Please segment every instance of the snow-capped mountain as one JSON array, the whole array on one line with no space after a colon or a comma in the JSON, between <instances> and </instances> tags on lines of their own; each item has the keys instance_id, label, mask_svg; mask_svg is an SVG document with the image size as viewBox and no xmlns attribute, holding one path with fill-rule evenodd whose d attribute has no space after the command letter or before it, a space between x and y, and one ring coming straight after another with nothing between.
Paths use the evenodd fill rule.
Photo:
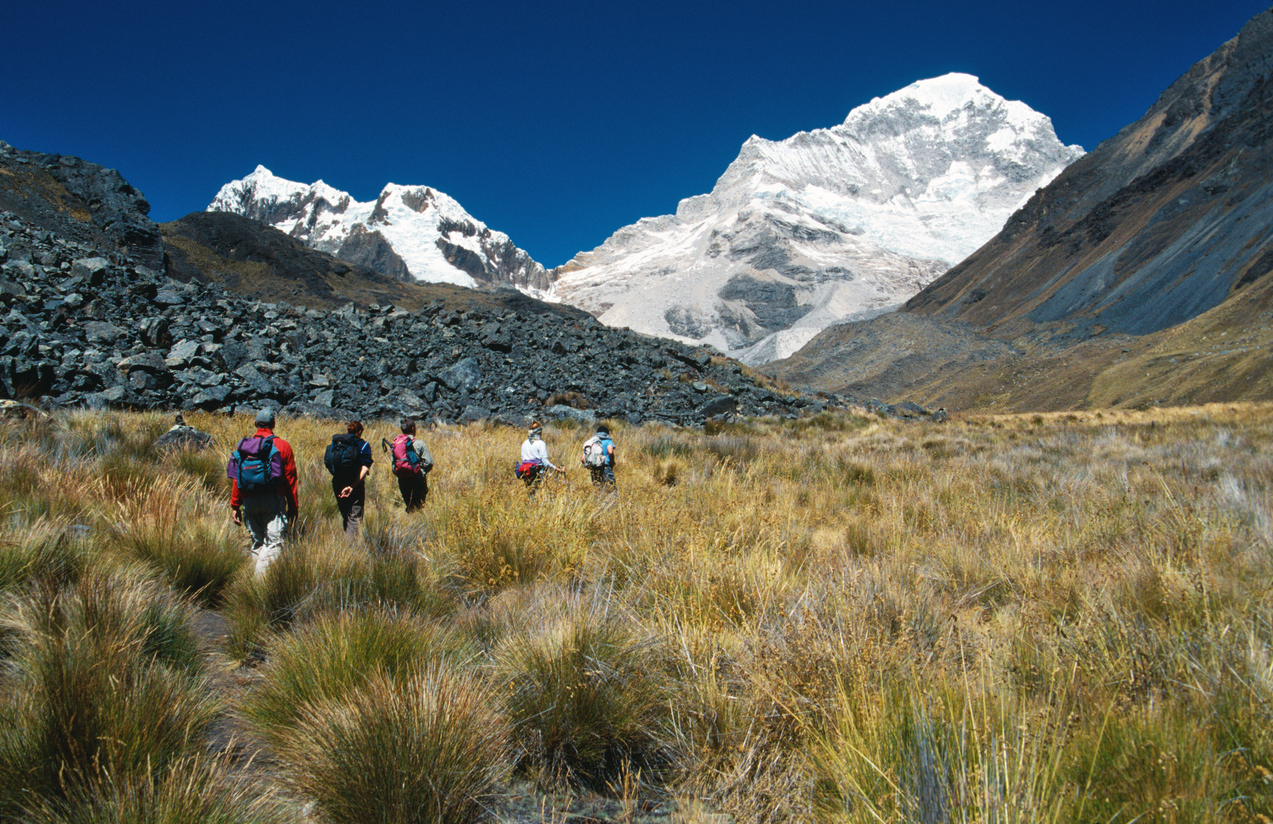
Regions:
<instances>
[{"instance_id":1,"label":"snow-capped mountain","mask_svg":"<svg viewBox=\"0 0 1273 824\"><path fill-rule=\"evenodd\" d=\"M309 185L283 180L260 165L248 177L224 185L206 211L231 212L262 221L319 250L400 279L450 283L470 287L508 283L530 292L543 292L549 283L545 269L501 232L494 231L467 213L452 197L429 187L388 184L374 202L355 202L351 196L320 181Z\"/></svg>"},{"instance_id":2,"label":"snow-capped mountain","mask_svg":"<svg viewBox=\"0 0 1273 824\"><path fill-rule=\"evenodd\" d=\"M642 219L556 270L552 298L589 310L606 323L656 335L706 343L754 365L786 357L828 325L894 309L996 234L1015 210L1084 151L1059 143L1049 119L1020 102L1005 100L963 73L918 82L853 110L840 126L801 133L778 143L752 136L709 194L683 199L674 215Z\"/></svg>"}]
</instances>

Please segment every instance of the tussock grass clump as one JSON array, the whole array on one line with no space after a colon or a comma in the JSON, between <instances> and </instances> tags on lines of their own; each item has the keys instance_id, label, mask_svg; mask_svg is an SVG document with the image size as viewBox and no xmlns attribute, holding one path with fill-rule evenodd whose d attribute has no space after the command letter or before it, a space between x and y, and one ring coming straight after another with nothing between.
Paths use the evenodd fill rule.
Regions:
<instances>
[{"instance_id":1,"label":"tussock grass clump","mask_svg":"<svg viewBox=\"0 0 1273 824\"><path fill-rule=\"evenodd\" d=\"M1079 818L1102 821L1117 820L1135 811L1151 820L1213 822L1230 820L1226 806L1244 793L1224 764L1228 756L1218 751L1211 736L1199 736L1196 723L1182 713L1157 711L1142 705L1128 712L1113 714L1101 729L1089 723L1076 730L1066 750L1070 760L1066 765L1068 784L1100 789L1088 797L1067 805L1067 821Z\"/></svg>"},{"instance_id":2,"label":"tussock grass clump","mask_svg":"<svg viewBox=\"0 0 1273 824\"><path fill-rule=\"evenodd\" d=\"M391 679L401 680L424 669L428 663L442 659L462 661L475 655L459 635L407 614L378 611L326 614L280 637L269 648L269 660L263 671L263 683L247 698L242 710L263 738L277 741L296 725L305 706L322 701L336 701L360 687L370 678L378 674Z\"/></svg>"},{"instance_id":3,"label":"tussock grass clump","mask_svg":"<svg viewBox=\"0 0 1273 824\"><path fill-rule=\"evenodd\" d=\"M660 657L649 639L642 639L631 622L613 602L587 602L575 596L548 602L554 594L547 591L520 616L521 628L508 632L496 650L496 669L518 746L523 752L521 765L548 787L560 781L603 790L619 783L624 775L637 770L654 777L671 762L671 740L665 728L668 693L658 663Z\"/></svg>"},{"instance_id":4,"label":"tussock grass clump","mask_svg":"<svg viewBox=\"0 0 1273 824\"><path fill-rule=\"evenodd\" d=\"M874 421L866 415L840 411L824 411L812 416L783 421L780 431L788 437L797 437L808 436L816 432L853 433L870 428Z\"/></svg>"},{"instance_id":5,"label":"tussock grass clump","mask_svg":"<svg viewBox=\"0 0 1273 824\"><path fill-rule=\"evenodd\" d=\"M816 771L815 808L820 820L840 822L895 820L933 822L954 820L1054 822L1076 820L1116 820L1107 818L1083 818L1083 798L1072 808L1067 794L1063 746L1069 727L1069 704L1064 694L1053 695L1053 701L1034 710L986 690L968 691L952 683L934 691L920 691L914 684L880 683L876 689L844 696L838 721L812 751Z\"/></svg>"},{"instance_id":6,"label":"tussock grass clump","mask_svg":"<svg viewBox=\"0 0 1273 824\"><path fill-rule=\"evenodd\" d=\"M713 437L707 441L706 448L708 453L716 457L719 463L737 469L745 469L761 455L762 446L758 439L748 435L721 434Z\"/></svg>"},{"instance_id":7,"label":"tussock grass clump","mask_svg":"<svg viewBox=\"0 0 1273 824\"><path fill-rule=\"evenodd\" d=\"M694 447L682 439L669 434L665 434L654 437L646 437L641 451L646 455L657 458L677 457L682 458L690 458L694 453Z\"/></svg>"},{"instance_id":8,"label":"tussock grass clump","mask_svg":"<svg viewBox=\"0 0 1273 824\"><path fill-rule=\"evenodd\" d=\"M248 558L221 507L214 507L199 491L196 482L165 477L155 480L143 494L117 505L121 518L111 536L124 553L152 565L163 573L175 588L191 595L210 607L219 604L227 587L236 575L247 566Z\"/></svg>"},{"instance_id":9,"label":"tussock grass clump","mask_svg":"<svg viewBox=\"0 0 1273 824\"><path fill-rule=\"evenodd\" d=\"M263 576L239 575L225 593L226 613L232 625L230 654L241 660L260 648L268 631L282 631L324 614L365 608L399 610L420 615L443 616L456 609L447 581L452 575L445 564L425 564L420 549L422 539L409 524L381 524L373 517L359 541L351 542L329 524L302 536L294 536Z\"/></svg>"},{"instance_id":10,"label":"tussock grass clump","mask_svg":"<svg viewBox=\"0 0 1273 824\"><path fill-rule=\"evenodd\" d=\"M56 588L77 579L87 564L88 552L83 535L84 529L40 517L31 524L15 518L5 522L0 527L0 593L7 593L32 585Z\"/></svg>"},{"instance_id":11,"label":"tussock grass clump","mask_svg":"<svg viewBox=\"0 0 1273 824\"><path fill-rule=\"evenodd\" d=\"M477 597L495 594L509 587L532 584L538 581L569 579L577 576L588 554L595 528L592 515L597 503L590 498L565 494L561 488L544 488L538 494L533 504L520 509L507 506L508 490L494 491L456 503L444 521L438 523L434 556L445 562L466 591Z\"/></svg>"},{"instance_id":12,"label":"tussock grass clump","mask_svg":"<svg viewBox=\"0 0 1273 824\"><path fill-rule=\"evenodd\" d=\"M96 490L100 483L95 474L95 466L59 456L33 442L26 442L0 448L0 512L21 515L31 520L43 518L74 523L83 523L95 515L95 495L85 490Z\"/></svg>"},{"instance_id":13,"label":"tussock grass clump","mask_svg":"<svg viewBox=\"0 0 1273 824\"><path fill-rule=\"evenodd\" d=\"M229 449L213 447L202 450L190 449L173 450L165 459L166 463L174 466L187 476L199 482L205 491L215 496L225 495L227 484L226 468Z\"/></svg>"},{"instance_id":14,"label":"tussock grass clump","mask_svg":"<svg viewBox=\"0 0 1273 824\"><path fill-rule=\"evenodd\" d=\"M35 799L66 799L77 793L92 793L107 780L125 783L147 780L196 747L219 706L202 676L196 645L190 630L188 608L161 585L127 569L93 569L64 590L41 589L22 597L10 597L4 608L2 622L8 637L9 667L3 678L5 731L0 738L0 809L15 809Z\"/></svg>"},{"instance_id":15,"label":"tussock grass clump","mask_svg":"<svg viewBox=\"0 0 1273 824\"><path fill-rule=\"evenodd\" d=\"M21 820L30 824L301 824L304 820L294 805L286 803L270 790L253 784L239 775L235 764L227 757L195 754L177 759L164 770L130 780L118 780L110 775L90 790L77 789L62 800L37 798L22 812Z\"/></svg>"},{"instance_id":16,"label":"tussock grass clump","mask_svg":"<svg viewBox=\"0 0 1273 824\"><path fill-rule=\"evenodd\" d=\"M340 699L306 704L300 708L295 726L285 731L279 748L287 782L295 791L315 801L323 819L338 824L360 824L371 821L407 824L423 820L452 824L465 824L486 819L493 797L512 766L507 723L498 711L498 695L481 680L441 664L432 664L401 679L378 672Z\"/></svg>"}]
</instances>

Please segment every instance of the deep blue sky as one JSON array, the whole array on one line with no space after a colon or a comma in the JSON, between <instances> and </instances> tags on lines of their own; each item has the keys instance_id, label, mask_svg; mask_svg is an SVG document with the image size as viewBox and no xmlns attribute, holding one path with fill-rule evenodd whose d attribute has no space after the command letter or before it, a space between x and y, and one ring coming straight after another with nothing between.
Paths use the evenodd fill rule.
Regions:
<instances>
[{"instance_id":1,"label":"deep blue sky","mask_svg":"<svg viewBox=\"0 0 1273 824\"><path fill-rule=\"evenodd\" d=\"M709 191L750 134L780 140L797 132L835 125L854 107L921 79L959 70L1051 117L1061 140L1090 149L1142 115L1172 81L1239 31L1267 2L1252 0L1095 0L1042 4L1010 0L853 3L816 0L489 3L478 0L421 3L339 2L99 2L9 3L0 14L0 138L21 149L76 155L118 170L150 199L153 219L164 222L204 208L222 185L263 164L279 176L307 183L321 179L361 200L373 200L385 183L433 185L549 267L600 244L615 230L642 217L671 213L681 198Z\"/></svg>"}]
</instances>

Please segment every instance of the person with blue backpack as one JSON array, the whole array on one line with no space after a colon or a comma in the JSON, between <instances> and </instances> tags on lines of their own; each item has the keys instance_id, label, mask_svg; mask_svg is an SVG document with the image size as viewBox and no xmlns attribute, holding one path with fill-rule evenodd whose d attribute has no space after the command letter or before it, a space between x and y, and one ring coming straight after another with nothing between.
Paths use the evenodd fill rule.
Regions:
<instances>
[{"instance_id":1,"label":"person with blue backpack","mask_svg":"<svg viewBox=\"0 0 1273 824\"><path fill-rule=\"evenodd\" d=\"M232 481L230 502L233 522L246 528L252 540L251 553L255 558L255 573L262 576L281 551L288 525L296 520L298 513L298 476L293 450L288 442L274 434L275 418L273 411L265 407L255 417L257 429L254 435L241 440L231 456L227 468L227 475Z\"/></svg>"},{"instance_id":2,"label":"person with blue backpack","mask_svg":"<svg viewBox=\"0 0 1273 824\"><path fill-rule=\"evenodd\" d=\"M616 485L614 470L615 462L615 445L605 424L601 424L596 429L594 436L584 443L581 462L590 472L593 485L600 488L614 489Z\"/></svg>"},{"instance_id":3,"label":"person with blue backpack","mask_svg":"<svg viewBox=\"0 0 1273 824\"><path fill-rule=\"evenodd\" d=\"M347 538L352 539L357 536L365 507L366 495L365 481L373 462L371 447L361 436L364 428L360 420L351 420L346 423L346 433L334 435L324 454L324 464L332 476L332 488L342 519L342 527Z\"/></svg>"}]
</instances>

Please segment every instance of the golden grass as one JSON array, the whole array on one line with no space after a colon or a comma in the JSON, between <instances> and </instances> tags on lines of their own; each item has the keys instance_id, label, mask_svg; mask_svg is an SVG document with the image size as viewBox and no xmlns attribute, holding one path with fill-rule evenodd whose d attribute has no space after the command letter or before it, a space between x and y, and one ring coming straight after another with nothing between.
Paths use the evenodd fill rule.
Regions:
<instances>
[{"instance_id":1,"label":"golden grass","mask_svg":"<svg viewBox=\"0 0 1273 824\"><path fill-rule=\"evenodd\" d=\"M300 524L282 559L263 580L234 575L223 587L235 658L264 654L262 673L355 615L377 613L450 632L475 652L445 664L456 676L494 685L522 702L503 707L525 772L540 779L571 778L627 798L654 784L680 798L684 820L711 819L707 809L746 821L1019 820L1260 821L1273 812L1273 406L1220 404L1197 408L957 417L944 425L830 414L803 421L760 420L702 430L616 424L618 496L595 492L577 458L587 430L549 424L545 436L552 459L573 469L530 498L511 472L524 431L481 425L423 433L437 461L424 511L406 514L378 442L396 430L391 422L366 422L376 453L362 538L351 544L342 537L320 455L339 424L281 418L277 430L297 451L302 483ZM2 569L9 589L46 556L74 571L80 550L135 557L120 535L146 535L154 554L181 557L198 535L218 536L228 520L227 490L216 469L251 422L194 413L188 421L215 436L217 460L149 455L143 443L167 425L162 415L58 414L46 431L6 432L0 440L0 506L9 526L0 549L19 558ZM336 718L349 701L340 691L302 702ZM630 738L596 725L628 713ZM546 709L563 713L552 730L518 718L547 720ZM600 756L584 765L569 759L590 746ZM182 530L155 529L176 519Z\"/></svg>"}]
</instances>

